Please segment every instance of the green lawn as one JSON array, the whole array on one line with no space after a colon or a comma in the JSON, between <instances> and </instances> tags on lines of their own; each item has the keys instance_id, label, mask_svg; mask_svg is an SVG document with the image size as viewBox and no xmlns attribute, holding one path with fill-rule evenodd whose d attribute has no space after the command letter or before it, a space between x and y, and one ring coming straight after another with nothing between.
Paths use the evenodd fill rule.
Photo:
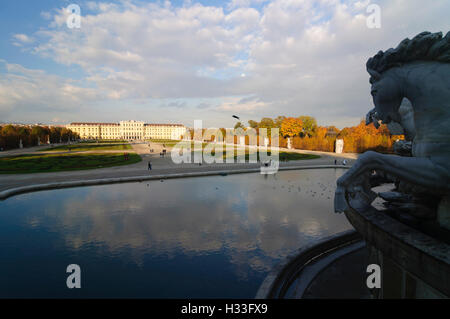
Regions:
<instances>
[{"instance_id":1,"label":"green lawn","mask_svg":"<svg viewBox=\"0 0 450 319\"><path fill-rule=\"evenodd\" d=\"M306 154L291 152L279 152L279 161L288 161L303 160L316 159L321 157L318 155ZM249 161L249 152L246 152L245 157L245 161ZM236 151L235 150L234 160L237 160L238 158ZM259 153L257 153L257 161L260 158ZM270 156L272 152L268 152L267 155ZM223 159L226 159L227 157L225 153Z\"/></svg>"},{"instance_id":2,"label":"green lawn","mask_svg":"<svg viewBox=\"0 0 450 319\"><path fill-rule=\"evenodd\" d=\"M182 141L180 140L162 139L149 139L151 140L147 140L150 144L153 143L157 143L162 145L163 144L167 147L173 147L178 143Z\"/></svg>"},{"instance_id":3,"label":"green lawn","mask_svg":"<svg viewBox=\"0 0 450 319\"><path fill-rule=\"evenodd\" d=\"M279 160L282 161L288 161L303 160L316 159L321 157L319 155L307 154L292 152L279 152ZM225 144L223 147L223 157L224 161L227 157L228 159L226 151L227 147ZM234 156L234 160L237 160L238 157L237 152L238 147L234 145ZM245 161L248 162L249 160L249 150L246 150L245 155ZM191 147L191 152L192 152L191 156L194 157L194 148L192 144ZM212 156L216 155L215 154L215 147L211 152ZM203 150L207 143L203 143L202 148ZM257 160L259 160L259 152L257 152ZM270 156L272 152L267 152L268 156ZM256 151L252 150L251 153L252 154ZM233 146L227 146L229 147L233 147Z\"/></svg>"},{"instance_id":4,"label":"green lawn","mask_svg":"<svg viewBox=\"0 0 450 319\"><path fill-rule=\"evenodd\" d=\"M165 142L170 143L170 142L177 143L181 141L181 140L164 139L159 139L151 138L153 139L148 139L147 141L159 143L167 143Z\"/></svg>"},{"instance_id":5,"label":"green lawn","mask_svg":"<svg viewBox=\"0 0 450 319\"><path fill-rule=\"evenodd\" d=\"M83 144L64 145L48 148L37 151L40 152L59 151L57 152L66 151L86 151L109 150L119 150L117 151L126 150L130 150L132 149L131 145L127 144L108 144L98 143L100 144L94 143L93 144L81 143Z\"/></svg>"},{"instance_id":6,"label":"green lawn","mask_svg":"<svg viewBox=\"0 0 450 319\"><path fill-rule=\"evenodd\" d=\"M109 144L116 143L127 143L127 141L123 140L113 140L103 139L105 140L101 140L93 141L94 140L79 141L79 143L89 144L98 143L104 143L102 144L109 143Z\"/></svg>"},{"instance_id":7,"label":"green lawn","mask_svg":"<svg viewBox=\"0 0 450 319\"><path fill-rule=\"evenodd\" d=\"M292 152L279 152L279 160L282 161L306 160L311 159L316 159L321 157L319 155L307 154ZM222 145L223 159L227 158L226 152L227 148L234 148L234 159L237 160L237 150L243 147L239 145ZM190 147L192 152L192 156L194 156L194 143L191 141L190 146L188 141L182 143L183 151L186 147ZM245 150L245 159L247 163L249 160L249 150ZM211 153L214 157L216 147L219 148L217 145L211 144L213 151ZM202 142L202 151L209 143ZM257 160L259 160L259 152L257 152ZM255 150L251 150L251 153L255 152ZM266 153L270 156L271 152Z\"/></svg>"},{"instance_id":8,"label":"green lawn","mask_svg":"<svg viewBox=\"0 0 450 319\"><path fill-rule=\"evenodd\" d=\"M94 153L90 154L45 154L43 155L29 154L17 156L4 157L0 157L0 174L20 174L27 173L50 172L66 171L92 169L133 164L141 161L142 160L140 156L134 153L128 153L129 159L125 160L123 153Z\"/></svg>"}]
</instances>

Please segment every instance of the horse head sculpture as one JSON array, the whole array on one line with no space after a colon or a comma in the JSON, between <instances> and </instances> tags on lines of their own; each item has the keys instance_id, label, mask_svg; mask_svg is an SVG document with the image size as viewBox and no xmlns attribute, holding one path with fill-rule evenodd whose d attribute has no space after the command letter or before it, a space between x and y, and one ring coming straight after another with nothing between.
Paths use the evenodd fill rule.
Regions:
<instances>
[{"instance_id":1,"label":"horse head sculpture","mask_svg":"<svg viewBox=\"0 0 450 319\"><path fill-rule=\"evenodd\" d=\"M335 197L335 212L343 212L349 209L349 199L356 206L363 207L369 205L377 195L371 189L369 178L373 171L385 173L404 183L415 185L416 188L434 195L444 197L450 195L450 31L444 38L441 32L436 33L422 32L412 39L405 39L394 49L390 49L385 52L381 51L367 61L366 67L370 75L371 91L375 108L367 113L366 124L374 123L377 128L380 122L385 124L398 123L403 129L407 138L412 140L412 157L381 154L369 151L361 155L351 169L338 179Z\"/></svg>"}]
</instances>

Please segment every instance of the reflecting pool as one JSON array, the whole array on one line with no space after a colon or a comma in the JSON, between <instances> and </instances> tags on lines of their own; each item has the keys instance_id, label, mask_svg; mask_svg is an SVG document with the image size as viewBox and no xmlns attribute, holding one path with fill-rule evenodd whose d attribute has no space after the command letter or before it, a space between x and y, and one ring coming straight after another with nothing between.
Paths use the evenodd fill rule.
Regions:
<instances>
[{"instance_id":1,"label":"reflecting pool","mask_svg":"<svg viewBox=\"0 0 450 319\"><path fill-rule=\"evenodd\" d=\"M177 179L52 190L19 195L0 202L0 297L87 297L200 298L253 298L268 272L282 258L316 239L351 228L344 215L334 214L332 208L336 179L344 173L344 169L317 169L313 170L283 171L274 175L246 174ZM81 268L81 289L68 289L66 267L70 264L78 264Z\"/></svg>"}]
</instances>

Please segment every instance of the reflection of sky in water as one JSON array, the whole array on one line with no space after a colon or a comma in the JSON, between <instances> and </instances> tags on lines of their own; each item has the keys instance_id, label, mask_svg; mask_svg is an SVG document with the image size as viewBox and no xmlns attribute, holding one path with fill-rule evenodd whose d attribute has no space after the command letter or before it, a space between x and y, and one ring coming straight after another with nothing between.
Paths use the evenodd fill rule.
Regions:
<instances>
[{"instance_id":1,"label":"reflection of sky in water","mask_svg":"<svg viewBox=\"0 0 450 319\"><path fill-rule=\"evenodd\" d=\"M350 228L345 216L333 214L332 205L336 180L344 170L311 170L287 171L266 177L259 174L246 174L157 181L66 189L25 194L0 202L0 296L115 297L253 297L266 274L279 260L312 240ZM72 263L80 264L82 271L82 289L75 291L65 288L65 267Z\"/></svg>"}]
</instances>

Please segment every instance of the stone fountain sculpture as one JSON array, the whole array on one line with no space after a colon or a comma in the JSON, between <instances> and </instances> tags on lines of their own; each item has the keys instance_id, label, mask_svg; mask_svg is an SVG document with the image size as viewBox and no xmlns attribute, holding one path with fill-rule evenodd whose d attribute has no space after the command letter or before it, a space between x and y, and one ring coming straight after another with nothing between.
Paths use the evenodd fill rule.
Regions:
<instances>
[{"instance_id":1,"label":"stone fountain sculpture","mask_svg":"<svg viewBox=\"0 0 450 319\"><path fill-rule=\"evenodd\" d=\"M370 75L371 91L375 108L367 113L366 124L374 123L377 128L380 122L388 125L392 132L404 134L406 139L396 144L393 149L400 155L388 155L370 151L361 155L357 161L337 182L335 198L335 212L344 212L350 209L362 209L369 206L378 195L387 201L386 206L408 212L418 219L435 219L441 227L450 230L450 31L444 38L441 32L435 33L423 32L411 39L405 39L394 49L379 52L367 61L366 67ZM373 181L380 177L396 183L395 192L375 193L372 189L375 185Z\"/></svg>"}]
</instances>

